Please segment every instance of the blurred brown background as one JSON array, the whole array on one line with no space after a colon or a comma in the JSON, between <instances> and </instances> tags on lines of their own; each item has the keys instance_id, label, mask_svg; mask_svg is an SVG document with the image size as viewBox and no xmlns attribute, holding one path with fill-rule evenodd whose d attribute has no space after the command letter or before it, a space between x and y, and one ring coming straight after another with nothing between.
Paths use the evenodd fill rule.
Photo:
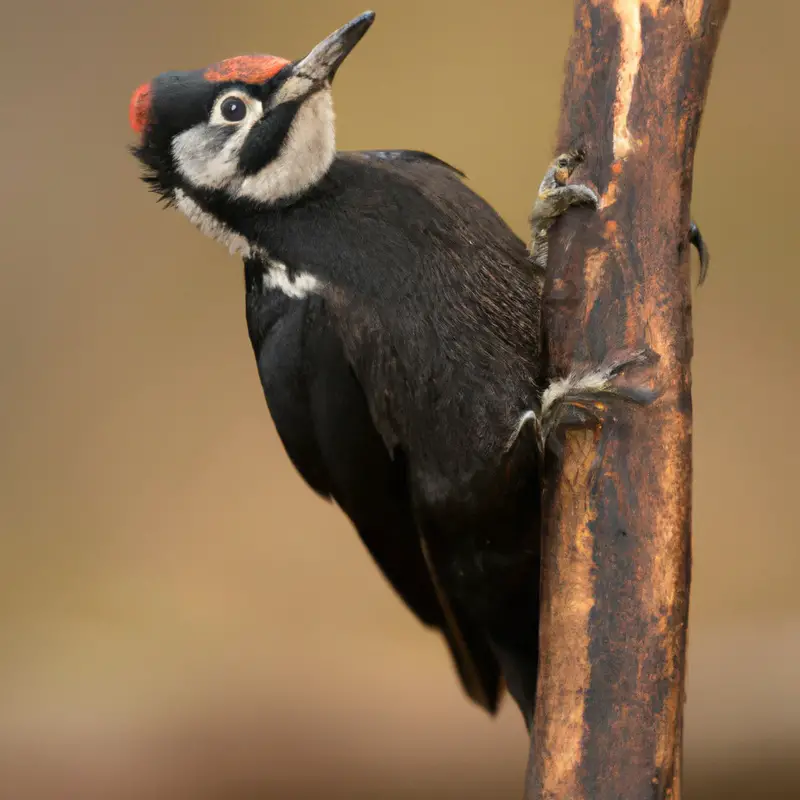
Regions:
<instances>
[{"instance_id":1,"label":"blurred brown background","mask_svg":"<svg viewBox=\"0 0 800 800\"><path fill-rule=\"evenodd\" d=\"M160 212L128 154L127 102L134 87L164 69L197 67L240 52L274 52L294 59L365 7L351 0L103 1L4 2L0 36L3 79L0 298L0 800L83 798L438 798L519 798L527 753L522 720L510 702L494 722L462 698L440 639L420 628L383 582L342 515L307 490L284 456L265 407L246 333L240 263L174 212ZM697 154L693 211L712 249L711 278L695 298L695 547L686 732L687 798L800 797L800 540L795 505L800 444L793 406L800 392L797 364L800 227L797 223L798 127L796 37L800 3L735 1L722 41ZM336 83L340 146L425 148L463 168L477 187L524 236L527 210L551 150L573 4L564 0L519 0L505 3L375 0L376 24L345 65Z\"/></svg>"}]
</instances>

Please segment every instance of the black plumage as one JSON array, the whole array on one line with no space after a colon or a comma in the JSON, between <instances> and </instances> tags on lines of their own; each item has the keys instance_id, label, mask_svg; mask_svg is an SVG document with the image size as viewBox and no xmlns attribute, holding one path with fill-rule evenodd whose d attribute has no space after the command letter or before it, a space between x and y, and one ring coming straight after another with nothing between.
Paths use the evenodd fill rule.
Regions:
<instances>
[{"instance_id":1,"label":"black plumage","mask_svg":"<svg viewBox=\"0 0 800 800\"><path fill-rule=\"evenodd\" d=\"M262 267L255 261L246 265L248 327L267 403L283 445L298 472L317 493L336 502L350 518L364 543L390 584L422 623L440 629L445 635L460 676L470 696L493 712L497 705L499 688L499 669L482 633L462 610L451 606L447 617L425 558L412 507L406 464L402 451L388 451L372 421L365 394L345 356L341 342L333 327L322 297L288 298L278 290L262 291Z\"/></svg>"},{"instance_id":2,"label":"black plumage","mask_svg":"<svg viewBox=\"0 0 800 800\"><path fill-rule=\"evenodd\" d=\"M524 245L486 203L461 182L458 172L424 153L394 152L340 154L326 178L302 201L253 218L253 232L283 264L320 276L338 288L331 296L294 299L264 287L265 265L258 259L247 262L247 320L266 397L278 431L295 466L314 489L333 498L349 516L387 578L421 620L444 630L470 696L494 711L500 688L497 646L527 663L516 671L535 675L536 630L514 636L517 620L536 620L538 580L538 464L532 436L524 436L507 452L521 413L536 403L540 280L533 270ZM239 208L219 198L206 206L228 223L246 231ZM445 622L433 581L439 582L451 621ZM354 199L368 194L374 202L354 205ZM430 566L424 562L421 535L428 547Z\"/></svg>"},{"instance_id":3,"label":"black plumage","mask_svg":"<svg viewBox=\"0 0 800 800\"><path fill-rule=\"evenodd\" d=\"M331 76L373 20L367 14L339 30L294 64L264 57L259 81L251 79L260 57L249 57L248 73L216 68L227 80L208 80L202 71L166 73L136 92L131 119L143 137L135 149L151 187L203 229L244 257L248 329L268 407L288 455L309 486L342 507L391 585L422 623L442 630L467 693L493 713L506 683L530 724L535 696L538 635L541 425L523 424L541 411L540 308L543 276L526 247L488 203L467 186L461 172L432 155L417 151L335 152L329 94ZM234 90L247 106L246 119L227 125L219 103Z\"/></svg>"}]
</instances>

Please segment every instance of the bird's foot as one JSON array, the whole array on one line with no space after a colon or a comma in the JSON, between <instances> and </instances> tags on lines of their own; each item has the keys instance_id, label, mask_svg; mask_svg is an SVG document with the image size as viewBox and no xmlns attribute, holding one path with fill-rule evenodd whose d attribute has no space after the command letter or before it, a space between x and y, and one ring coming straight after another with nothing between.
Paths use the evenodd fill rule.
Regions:
<instances>
[{"instance_id":1,"label":"bird's foot","mask_svg":"<svg viewBox=\"0 0 800 800\"><path fill-rule=\"evenodd\" d=\"M707 247L698 227L694 221L691 221L689 231L689 241L697 250L700 260L700 272L698 281L698 285L702 285L706 278L710 261L710 255Z\"/></svg>"},{"instance_id":2,"label":"bird's foot","mask_svg":"<svg viewBox=\"0 0 800 800\"><path fill-rule=\"evenodd\" d=\"M591 421L599 421L606 403L620 398L640 405L647 405L658 397L659 392L650 388L639 381L627 384L619 384L616 380L626 368L650 365L658 357L650 349L643 349L632 352L628 352L608 360L598 367L571 372L565 377L552 381L542 394L540 411L527 410L521 417L511 442L516 439L523 427L530 423L534 427L541 455L552 441L552 435L562 424L585 424Z\"/></svg>"},{"instance_id":3,"label":"bird's foot","mask_svg":"<svg viewBox=\"0 0 800 800\"><path fill-rule=\"evenodd\" d=\"M529 249L533 262L542 269L546 268L548 249L548 232L553 223L572 206L581 206L597 209L599 205L599 197L592 188L584 184L566 184L574 170L583 162L585 157L583 151L575 150L560 154L551 164L540 185L537 197L529 218L531 230L531 243Z\"/></svg>"},{"instance_id":4,"label":"bird's foot","mask_svg":"<svg viewBox=\"0 0 800 800\"><path fill-rule=\"evenodd\" d=\"M650 365L656 358L656 354L647 348L632 352L627 352L609 360L597 367L572 372L564 378L552 381L542 394L541 403L540 446L542 453L555 430L564 423L586 423L592 421L599 421L606 402L621 399L641 405L647 405L657 398L659 392L648 387L642 382L623 384L615 381L627 368Z\"/></svg>"}]
</instances>

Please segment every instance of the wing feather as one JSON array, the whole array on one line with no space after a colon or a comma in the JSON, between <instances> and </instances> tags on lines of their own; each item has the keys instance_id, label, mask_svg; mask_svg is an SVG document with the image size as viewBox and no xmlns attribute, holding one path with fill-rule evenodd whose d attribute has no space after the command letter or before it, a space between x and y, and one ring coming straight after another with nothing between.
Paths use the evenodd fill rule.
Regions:
<instances>
[{"instance_id":1,"label":"wing feather","mask_svg":"<svg viewBox=\"0 0 800 800\"><path fill-rule=\"evenodd\" d=\"M277 290L263 292L259 265L249 264L246 269L248 327L267 404L283 444L295 468L316 492L336 502L352 521L369 552L395 591L423 624L438 628L445 636L465 690L474 701L494 713L503 687L498 663L484 635L461 610L444 598L429 568L413 514L402 452L390 453L372 421L366 399L329 320L324 302L320 297L288 298Z\"/></svg>"}]
</instances>

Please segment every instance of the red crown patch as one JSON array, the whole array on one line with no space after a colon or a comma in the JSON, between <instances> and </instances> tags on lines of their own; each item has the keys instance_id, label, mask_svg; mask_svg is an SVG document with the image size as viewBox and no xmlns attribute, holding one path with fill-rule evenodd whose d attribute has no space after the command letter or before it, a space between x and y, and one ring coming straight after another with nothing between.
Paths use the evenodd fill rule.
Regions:
<instances>
[{"instance_id":1,"label":"red crown patch","mask_svg":"<svg viewBox=\"0 0 800 800\"><path fill-rule=\"evenodd\" d=\"M272 77L290 62L284 58L268 55L250 55L228 58L208 68L204 73L204 78L211 82L238 81L244 83L263 83Z\"/></svg>"},{"instance_id":2,"label":"red crown patch","mask_svg":"<svg viewBox=\"0 0 800 800\"><path fill-rule=\"evenodd\" d=\"M134 92L131 99L129 107L129 121L132 128L136 133L141 133L147 125L149 116L151 101L151 90L149 82L139 86Z\"/></svg>"}]
</instances>

